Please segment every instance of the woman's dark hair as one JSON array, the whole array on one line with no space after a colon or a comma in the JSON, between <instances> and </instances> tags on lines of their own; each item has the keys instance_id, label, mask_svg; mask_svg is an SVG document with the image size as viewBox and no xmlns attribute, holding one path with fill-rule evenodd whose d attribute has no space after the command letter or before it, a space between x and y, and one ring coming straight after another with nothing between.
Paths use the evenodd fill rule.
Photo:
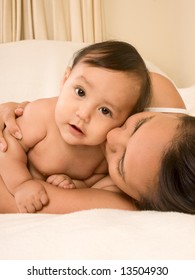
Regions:
<instances>
[{"instance_id":1,"label":"woman's dark hair","mask_svg":"<svg viewBox=\"0 0 195 280\"><path fill-rule=\"evenodd\" d=\"M186 213L195 214L195 117L185 115L185 116L180 117L181 122L180 123L176 135L171 143L164 153L161 164L158 181L157 188L155 189L155 193L152 199L144 199L137 204L140 209L150 210L169 211L173 211Z\"/></svg>"},{"instance_id":2,"label":"woman's dark hair","mask_svg":"<svg viewBox=\"0 0 195 280\"><path fill-rule=\"evenodd\" d=\"M73 67L78 63L82 61L83 62L95 67L103 68L135 74L135 76L139 79L141 87L140 88L140 96L136 104L132 110L131 109L131 114L143 111L145 107L147 107L151 99L151 85L150 80L149 73L144 62L142 58L138 52L133 46L126 42L118 41L106 41L90 45L80 50L76 53L73 61L72 66Z\"/></svg>"}]
</instances>

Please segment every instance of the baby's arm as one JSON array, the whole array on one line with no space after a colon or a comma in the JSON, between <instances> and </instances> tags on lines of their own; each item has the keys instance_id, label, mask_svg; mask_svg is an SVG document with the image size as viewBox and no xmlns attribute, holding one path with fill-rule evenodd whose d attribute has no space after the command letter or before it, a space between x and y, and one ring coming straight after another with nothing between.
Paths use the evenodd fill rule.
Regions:
<instances>
[{"instance_id":1,"label":"baby's arm","mask_svg":"<svg viewBox=\"0 0 195 280\"><path fill-rule=\"evenodd\" d=\"M16 198L18 207L21 212L34 212L38 210L44 206L48 201L47 194L42 184L37 181L33 179L27 167L27 153L30 149L34 147L47 135L47 131L46 124L48 120L48 116L43 109L47 106L48 100L39 100L29 103L26 107L24 113L22 117L17 119L18 124L23 134L23 138L21 140L17 140L8 132L7 127L4 131L4 135L5 139L8 144L8 150L4 153L0 153L0 174L2 178L10 193ZM29 187L28 191L26 191L28 185Z\"/></svg>"},{"instance_id":2,"label":"baby's arm","mask_svg":"<svg viewBox=\"0 0 195 280\"><path fill-rule=\"evenodd\" d=\"M26 153L24 149L16 139L10 135L8 131L5 128L4 135L9 147L6 153L0 153L0 173L3 180L9 191L15 198L17 206L20 212L24 213L25 212L34 212L42 209L43 205L47 204L48 200L46 192L43 186L40 182L33 179L27 167L27 158Z\"/></svg>"},{"instance_id":3,"label":"baby's arm","mask_svg":"<svg viewBox=\"0 0 195 280\"><path fill-rule=\"evenodd\" d=\"M46 181L47 182L56 186L61 187L67 189L78 188L76 189L83 188L90 188L98 182L108 174L107 162L106 161L104 157L97 167L92 175L85 179L80 180L76 179L73 178L73 179L68 176L64 174L57 174L49 176Z\"/></svg>"}]
</instances>

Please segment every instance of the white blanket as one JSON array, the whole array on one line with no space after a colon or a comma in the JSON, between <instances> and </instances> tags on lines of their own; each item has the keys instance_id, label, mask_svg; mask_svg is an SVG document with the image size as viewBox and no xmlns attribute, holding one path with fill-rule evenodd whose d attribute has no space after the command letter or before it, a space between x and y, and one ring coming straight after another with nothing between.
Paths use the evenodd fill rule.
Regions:
<instances>
[{"instance_id":1,"label":"white blanket","mask_svg":"<svg viewBox=\"0 0 195 280\"><path fill-rule=\"evenodd\" d=\"M69 214L59 215L25 214L0 214L0 259L123 259L195 259L195 216L177 213L163 213L152 211L134 212L128 211L101 209L96 209ZM5 102L9 100L29 100L58 95L60 81L74 51L86 45L81 43L46 41L21 41L16 43L0 44L0 102ZM195 85L188 88L179 89L190 113L195 115ZM150 70L162 73L160 69L147 61Z\"/></svg>"},{"instance_id":2,"label":"white blanket","mask_svg":"<svg viewBox=\"0 0 195 280\"><path fill-rule=\"evenodd\" d=\"M194 216L190 215L174 213L161 213L153 211L135 212L106 209L95 209L62 215L14 214L6 214L0 216L1 231L0 232L0 259L7 259L79 259L77 260L86 259L132 259L143 260L151 259L162 260L164 259L187 260L195 258L195 223Z\"/></svg>"}]
</instances>

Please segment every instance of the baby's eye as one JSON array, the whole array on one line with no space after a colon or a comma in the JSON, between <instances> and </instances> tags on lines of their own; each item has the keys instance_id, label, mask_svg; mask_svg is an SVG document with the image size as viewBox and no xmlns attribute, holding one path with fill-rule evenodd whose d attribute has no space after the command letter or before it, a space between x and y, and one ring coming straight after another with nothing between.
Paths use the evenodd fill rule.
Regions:
<instances>
[{"instance_id":1,"label":"baby's eye","mask_svg":"<svg viewBox=\"0 0 195 280\"><path fill-rule=\"evenodd\" d=\"M103 115L107 115L112 116L112 115L111 111L107 108L105 107L103 107L99 109L102 113Z\"/></svg>"},{"instance_id":2,"label":"baby's eye","mask_svg":"<svg viewBox=\"0 0 195 280\"><path fill-rule=\"evenodd\" d=\"M85 91L84 90L80 88L76 88L76 90L75 90L77 95L81 97L85 96Z\"/></svg>"}]
</instances>

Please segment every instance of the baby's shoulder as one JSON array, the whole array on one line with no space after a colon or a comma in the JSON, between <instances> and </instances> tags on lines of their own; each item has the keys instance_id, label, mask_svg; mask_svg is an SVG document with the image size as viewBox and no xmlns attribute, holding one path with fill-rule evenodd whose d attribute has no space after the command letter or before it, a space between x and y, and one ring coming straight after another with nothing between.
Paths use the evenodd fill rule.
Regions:
<instances>
[{"instance_id":1,"label":"baby's shoulder","mask_svg":"<svg viewBox=\"0 0 195 280\"><path fill-rule=\"evenodd\" d=\"M49 110L51 113L51 110L54 110L56 105L57 97L52 97L54 98L47 98L39 99L29 102L25 109L25 111L29 110L30 111L36 110L36 111L37 112L47 112ZM41 110L39 111L37 111L37 110Z\"/></svg>"},{"instance_id":2,"label":"baby's shoulder","mask_svg":"<svg viewBox=\"0 0 195 280\"><path fill-rule=\"evenodd\" d=\"M46 98L42 99L39 99L29 102L25 108L23 116L27 118L33 118L40 121L40 122L44 120L44 119L49 120L52 115L54 115L55 106L57 98Z\"/></svg>"}]
</instances>

